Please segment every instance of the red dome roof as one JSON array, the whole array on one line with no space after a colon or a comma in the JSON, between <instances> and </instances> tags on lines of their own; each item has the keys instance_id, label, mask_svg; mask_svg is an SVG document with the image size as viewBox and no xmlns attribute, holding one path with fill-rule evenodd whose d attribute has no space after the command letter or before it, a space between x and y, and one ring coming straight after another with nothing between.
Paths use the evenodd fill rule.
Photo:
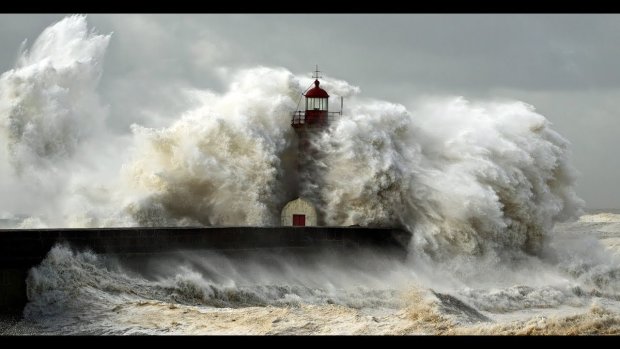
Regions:
<instances>
[{"instance_id":1,"label":"red dome roof","mask_svg":"<svg viewBox=\"0 0 620 349\"><path fill-rule=\"evenodd\" d=\"M315 87L309 90L305 95L306 98L328 98L329 96L327 92L321 88L319 86L319 81L315 79L314 85L315 83Z\"/></svg>"}]
</instances>

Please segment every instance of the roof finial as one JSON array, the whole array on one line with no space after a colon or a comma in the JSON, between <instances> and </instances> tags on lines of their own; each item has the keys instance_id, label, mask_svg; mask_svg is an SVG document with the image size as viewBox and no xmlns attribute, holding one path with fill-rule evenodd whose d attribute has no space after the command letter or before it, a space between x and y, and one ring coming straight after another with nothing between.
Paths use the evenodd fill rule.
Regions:
<instances>
[{"instance_id":1,"label":"roof finial","mask_svg":"<svg viewBox=\"0 0 620 349\"><path fill-rule=\"evenodd\" d=\"M322 77L320 75L319 77L319 73L320 71L318 69L318 63L316 66L315 75L313 75L313 78L318 79Z\"/></svg>"}]
</instances>

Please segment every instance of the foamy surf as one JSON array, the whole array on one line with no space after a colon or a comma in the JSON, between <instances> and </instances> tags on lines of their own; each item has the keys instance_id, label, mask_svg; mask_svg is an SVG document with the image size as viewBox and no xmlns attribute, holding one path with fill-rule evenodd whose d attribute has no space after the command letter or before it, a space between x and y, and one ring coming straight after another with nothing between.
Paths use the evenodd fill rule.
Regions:
<instances>
[{"instance_id":1,"label":"foamy surf","mask_svg":"<svg viewBox=\"0 0 620 349\"><path fill-rule=\"evenodd\" d=\"M327 255L305 260L290 256L258 255L249 260L203 252L181 253L172 257L153 259L146 263L125 265L109 257L74 250L67 246L56 246L40 266L32 269L28 278L29 302L24 313L25 319L11 331L26 327L26 333L103 334L462 334L620 334L620 269L610 254L605 265L593 258L586 260L577 253L558 259L538 259L528 265L512 264L512 272L503 279L491 275L486 279L447 282L440 277L426 275L409 262L370 255ZM578 221L571 224L571 230L587 236L590 226Z\"/></svg>"}]
</instances>

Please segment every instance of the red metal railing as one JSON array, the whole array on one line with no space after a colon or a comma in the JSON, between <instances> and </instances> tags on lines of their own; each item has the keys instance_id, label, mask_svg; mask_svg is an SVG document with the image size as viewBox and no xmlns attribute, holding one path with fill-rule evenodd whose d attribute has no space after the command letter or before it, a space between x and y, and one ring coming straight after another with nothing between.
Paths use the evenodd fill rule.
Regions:
<instances>
[{"instance_id":1,"label":"red metal railing","mask_svg":"<svg viewBox=\"0 0 620 349\"><path fill-rule=\"evenodd\" d=\"M305 125L305 111L297 111L292 114L292 116L291 125L295 127L295 126L299 127ZM340 116L342 114L339 112L327 112L327 121L328 123L332 121L336 116Z\"/></svg>"}]
</instances>

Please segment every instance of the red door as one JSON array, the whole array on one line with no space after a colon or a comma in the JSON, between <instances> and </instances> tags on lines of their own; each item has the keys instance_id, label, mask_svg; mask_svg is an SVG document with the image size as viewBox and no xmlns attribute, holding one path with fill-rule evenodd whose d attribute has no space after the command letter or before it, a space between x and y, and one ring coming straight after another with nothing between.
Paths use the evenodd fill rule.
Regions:
<instances>
[{"instance_id":1,"label":"red door","mask_svg":"<svg viewBox=\"0 0 620 349\"><path fill-rule=\"evenodd\" d=\"M295 214L293 216L293 226L305 226L305 215L301 215Z\"/></svg>"}]
</instances>

